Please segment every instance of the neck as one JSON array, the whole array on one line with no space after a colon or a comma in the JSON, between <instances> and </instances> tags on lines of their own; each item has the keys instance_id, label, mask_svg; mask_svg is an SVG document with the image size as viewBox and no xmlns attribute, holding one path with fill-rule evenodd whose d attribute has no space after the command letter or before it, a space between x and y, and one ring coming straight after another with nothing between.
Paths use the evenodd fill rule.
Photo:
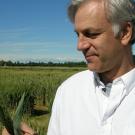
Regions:
<instances>
[{"instance_id":1,"label":"neck","mask_svg":"<svg viewBox=\"0 0 135 135\"><path fill-rule=\"evenodd\" d=\"M128 66L130 67L123 66L123 68L118 70L108 71L103 73L99 73L99 76L101 80L104 84L106 84L113 81L114 80L119 77L123 75L128 72L134 68L134 66Z\"/></svg>"},{"instance_id":2,"label":"neck","mask_svg":"<svg viewBox=\"0 0 135 135\"><path fill-rule=\"evenodd\" d=\"M106 72L100 73L99 72L99 76L101 80L104 84L106 84L113 81L115 79L123 75L131 70L135 67L134 64L133 59L131 54L130 59L126 54L125 58L118 67L116 67L112 70Z\"/></svg>"}]
</instances>

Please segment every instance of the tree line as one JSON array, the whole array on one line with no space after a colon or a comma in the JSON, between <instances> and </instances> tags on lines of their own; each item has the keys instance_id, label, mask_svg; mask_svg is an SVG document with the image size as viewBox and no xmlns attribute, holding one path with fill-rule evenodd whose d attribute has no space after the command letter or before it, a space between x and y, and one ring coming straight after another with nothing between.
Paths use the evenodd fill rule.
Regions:
<instances>
[{"instance_id":1,"label":"tree line","mask_svg":"<svg viewBox=\"0 0 135 135\"><path fill-rule=\"evenodd\" d=\"M26 62L21 62L19 61L15 62L8 60L10 61L0 60L0 66L54 66L69 67L86 67L86 62L82 61L78 62L63 62L59 63L61 62L55 63L57 62L50 62L52 61L48 62L34 62L30 61L25 63Z\"/></svg>"},{"instance_id":2,"label":"tree line","mask_svg":"<svg viewBox=\"0 0 135 135\"><path fill-rule=\"evenodd\" d=\"M46 62L31 62L33 61L25 62L19 62L21 61L14 62L10 60L9 61L1 60L0 61L0 66L54 66L69 67L86 67L86 62L82 61L78 62L69 62L71 61L67 62L50 62L52 61ZM135 64L135 55L133 55L133 60Z\"/></svg>"}]
</instances>

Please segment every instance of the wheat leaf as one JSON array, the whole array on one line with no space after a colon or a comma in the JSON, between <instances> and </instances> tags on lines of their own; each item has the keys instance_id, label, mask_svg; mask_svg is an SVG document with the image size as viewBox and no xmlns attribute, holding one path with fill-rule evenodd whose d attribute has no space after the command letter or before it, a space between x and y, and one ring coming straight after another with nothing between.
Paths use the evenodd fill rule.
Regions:
<instances>
[{"instance_id":1,"label":"wheat leaf","mask_svg":"<svg viewBox=\"0 0 135 135\"><path fill-rule=\"evenodd\" d=\"M15 113L13 120L14 131L15 135L21 135L20 124L22 119L23 113L23 109L24 111L23 106L24 108L25 93L23 93L23 94L20 101L19 102L18 106Z\"/></svg>"}]
</instances>

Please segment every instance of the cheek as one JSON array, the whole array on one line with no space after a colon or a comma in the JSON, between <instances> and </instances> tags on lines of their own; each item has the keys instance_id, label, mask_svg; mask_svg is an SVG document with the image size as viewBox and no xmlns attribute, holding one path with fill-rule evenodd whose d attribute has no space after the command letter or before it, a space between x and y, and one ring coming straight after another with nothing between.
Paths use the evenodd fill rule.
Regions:
<instances>
[{"instance_id":1,"label":"cheek","mask_svg":"<svg viewBox=\"0 0 135 135\"><path fill-rule=\"evenodd\" d=\"M114 59L116 58L117 54L115 48L111 45L113 44L108 44L110 43L106 44L101 44L103 45L99 47L97 51L98 51L99 56L97 60L97 63L101 66L105 66L106 65L110 66Z\"/></svg>"},{"instance_id":2,"label":"cheek","mask_svg":"<svg viewBox=\"0 0 135 135\"><path fill-rule=\"evenodd\" d=\"M116 55L117 56L114 50L110 47L105 47L107 48L101 48L103 49L99 50L99 58L101 62L105 62L109 64L110 63L114 60L112 59L115 59Z\"/></svg>"},{"instance_id":3,"label":"cheek","mask_svg":"<svg viewBox=\"0 0 135 135\"><path fill-rule=\"evenodd\" d=\"M120 44L116 43L111 43L107 45L103 45L105 46L103 47L99 50L100 55L99 56L99 60L100 62L99 63L104 67L108 68L113 66L118 63L120 63L120 62L122 59L122 46L121 48Z\"/></svg>"},{"instance_id":4,"label":"cheek","mask_svg":"<svg viewBox=\"0 0 135 135\"><path fill-rule=\"evenodd\" d=\"M99 53L100 56L100 54L104 56L105 55L109 56L107 55L113 55L119 52L121 49L122 48L119 42L120 41L115 40L117 39L111 38L108 37L107 39L105 38L101 40L101 41L97 43L97 49Z\"/></svg>"}]
</instances>

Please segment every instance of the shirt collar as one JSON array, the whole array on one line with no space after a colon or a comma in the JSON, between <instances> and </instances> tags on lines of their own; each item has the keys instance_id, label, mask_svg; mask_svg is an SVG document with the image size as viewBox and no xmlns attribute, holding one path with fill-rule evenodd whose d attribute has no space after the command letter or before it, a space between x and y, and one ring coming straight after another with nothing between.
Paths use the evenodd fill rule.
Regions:
<instances>
[{"instance_id":1,"label":"shirt collar","mask_svg":"<svg viewBox=\"0 0 135 135\"><path fill-rule=\"evenodd\" d=\"M128 95L135 85L135 68L131 70L125 74L120 77L122 80L125 86L126 90L126 95Z\"/></svg>"},{"instance_id":2,"label":"shirt collar","mask_svg":"<svg viewBox=\"0 0 135 135\"><path fill-rule=\"evenodd\" d=\"M95 85L99 87L100 86L105 87L104 83L102 82L101 81L99 77L98 73L94 72Z\"/></svg>"},{"instance_id":3,"label":"shirt collar","mask_svg":"<svg viewBox=\"0 0 135 135\"><path fill-rule=\"evenodd\" d=\"M100 87L104 95L109 96L110 95L110 91L111 89L112 83L109 83L105 85L100 79L99 75L97 75L99 74L94 72L95 86L97 86L99 88ZM98 89L95 89L95 93L96 91Z\"/></svg>"},{"instance_id":4,"label":"shirt collar","mask_svg":"<svg viewBox=\"0 0 135 135\"><path fill-rule=\"evenodd\" d=\"M115 79L112 83L113 84L117 84L118 82L122 82L125 87L126 91L126 95L128 95L131 90L132 90L135 85L135 68L131 70L125 74ZM103 82L101 82L99 77L97 73L94 72L95 84L95 85L99 87L100 86L104 88L105 88L105 86Z\"/></svg>"}]
</instances>

